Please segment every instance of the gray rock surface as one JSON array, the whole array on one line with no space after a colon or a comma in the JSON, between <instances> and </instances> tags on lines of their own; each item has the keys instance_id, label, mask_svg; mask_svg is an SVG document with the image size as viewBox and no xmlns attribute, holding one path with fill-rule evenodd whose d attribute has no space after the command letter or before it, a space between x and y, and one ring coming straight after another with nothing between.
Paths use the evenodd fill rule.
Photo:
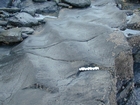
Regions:
<instances>
[{"instance_id":1,"label":"gray rock surface","mask_svg":"<svg viewBox=\"0 0 140 105\"><path fill-rule=\"evenodd\" d=\"M8 23L15 26L19 26L22 27L20 26L25 27L23 26L27 27L25 26L30 27L31 26L38 25L38 20L33 17L29 14L24 12L20 12L22 13L19 13L12 18L9 19Z\"/></svg>"},{"instance_id":2,"label":"gray rock surface","mask_svg":"<svg viewBox=\"0 0 140 105\"><path fill-rule=\"evenodd\" d=\"M129 94L129 90L133 90L133 82L127 83L130 85L123 84L122 80L123 81L131 81L133 77L133 62L131 48L128 43L124 35L121 31L112 29L118 27L119 27L126 22L126 17L125 13L120 11L116 6L115 8L115 2L109 0L95 1L93 0L90 8L82 9L62 9L58 18L51 19L45 18L46 23L44 26L40 26L38 30L35 30L34 35L29 37L20 44L14 47L11 51L9 55L3 56L0 60L0 100L1 104L6 105L73 105L117 105L117 101L120 102L122 98L124 100ZM100 70L79 72L79 68L85 66L98 66ZM128 89L120 91L124 85ZM118 92L119 96L116 96Z\"/></svg>"},{"instance_id":3,"label":"gray rock surface","mask_svg":"<svg viewBox=\"0 0 140 105\"><path fill-rule=\"evenodd\" d=\"M0 34L0 42L10 43L13 42L17 42L22 41L21 33L21 29L19 28L11 28L13 29L5 30L1 31Z\"/></svg>"},{"instance_id":4,"label":"gray rock surface","mask_svg":"<svg viewBox=\"0 0 140 105\"><path fill-rule=\"evenodd\" d=\"M51 14L57 12L58 12L58 7L56 3L52 1L49 1L41 3L34 3L31 1L26 0L24 1L23 1L22 5L21 5L23 9L21 10L23 11L31 14L32 15L36 14L34 13Z\"/></svg>"},{"instance_id":5,"label":"gray rock surface","mask_svg":"<svg viewBox=\"0 0 140 105\"><path fill-rule=\"evenodd\" d=\"M74 7L82 8L87 7L91 5L91 0L62 0L62 1L71 5Z\"/></svg>"}]
</instances>

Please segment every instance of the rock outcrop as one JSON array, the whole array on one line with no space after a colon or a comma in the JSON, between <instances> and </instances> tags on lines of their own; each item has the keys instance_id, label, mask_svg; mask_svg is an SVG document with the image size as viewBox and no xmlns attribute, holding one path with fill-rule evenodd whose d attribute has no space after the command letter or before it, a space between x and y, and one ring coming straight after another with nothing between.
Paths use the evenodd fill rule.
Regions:
<instances>
[{"instance_id":1,"label":"rock outcrop","mask_svg":"<svg viewBox=\"0 0 140 105\"><path fill-rule=\"evenodd\" d=\"M93 105L93 103L96 105L121 105L121 103L130 105L134 103L133 97L129 97L133 91L133 66L132 49L128 43L126 38L123 33L118 29L127 22L126 17L126 13L120 10L116 6L115 1L111 0L106 0L98 1L91 0L91 7L82 9L62 9L59 14L58 18L45 18L46 23L38 29L34 31L34 35L27 38L21 43L16 46L12 48L9 54L4 56L0 60L0 81L0 104L3 105L47 105ZM79 71L79 68L84 67L95 67L95 66L99 68L99 70L87 71ZM23 18L17 18L20 20ZM114 28L119 28L115 30Z\"/></svg>"}]
</instances>

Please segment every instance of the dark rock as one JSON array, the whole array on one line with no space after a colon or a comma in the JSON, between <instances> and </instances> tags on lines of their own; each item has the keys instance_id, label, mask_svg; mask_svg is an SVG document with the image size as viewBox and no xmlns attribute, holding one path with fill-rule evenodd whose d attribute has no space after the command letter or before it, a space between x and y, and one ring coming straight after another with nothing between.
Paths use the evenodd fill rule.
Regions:
<instances>
[{"instance_id":1,"label":"dark rock","mask_svg":"<svg viewBox=\"0 0 140 105\"><path fill-rule=\"evenodd\" d=\"M91 0L63 0L63 2L67 3L74 7L81 8L87 7L91 5Z\"/></svg>"},{"instance_id":2,"label":"dark rock","mask_svg":"<svg viewBox=\"0 0 140 105\"><path fill-rule=\"evenodd\" d=\"M43 19L41 19L39 20L38 21L40 25L42 24L45 24L47 22Z\"/></svg>"},{"instance_id":3,"label":"dark rock","mask_svg":"<svg viewBox=\"0 0 140 105\"><path fill-rule=\"evenodd\" d=\"M8 43L17 42L23 41L22 40L21 33L21 29L19 28L12 28L14 29L5 30L1 32L0 33L0 42Z\"/></svg>"},{"instance_id":4,"label":"dark rock","mask_svg":"<svg viewBox=\"0 0 140 105\"><path fill-rule=\"evenodd\" d=\"M25 34L27 33L22 33L21 36L24 40L25 39L30 35Z\"/></svg>"},{"instance_id":5,"label":"dark rock","mask_svg":"<svg viewBox=\"0 0 140 105\"><path fill-rule=\"evenodd\" d=\"M25 27L23 26L27 27L25 26L29 27L28 26L30 27L36 25L38 25L38 20L37 20L30 15L30 14L24 12L20 12L22 13L17 13L19 14L15 15L15 17L10 18L8 22L10 24L15 26L19 26L22 27L20 26Z\"/></svg>"},{"instance_id":6,"label":"dark rock","mask_svg":"<svg viewBox=\"0 0 140 105\"><path fill-rule=\"evenodd\" d=\"M32 16L36 14L34 13L45 14L49 14L50 13L51 14L59 11L57 10L59 9L56 3L51 1L47 2L49 1L42 3L34 3L31 1L26 0L26 2L25 0L22 4L22 9L23 7L22 11L26 12L32 15Z\"/></svg>"},{"instance_id":7,"label":"dark rock","mask_svg":"<svg viewBox=\"0 0 140 105\"><path fill-rule=\"evenodd\" d=\"M140 88L140 56L138 57L139 59L139 61L136 61L134 64L134 69L135 77L134 75L135 79L134 77L135 84L135 87L138 88ZM139 54L137 55L140 55L140 52L138 52Z\"/></svg>"},{"instance_id":8,"label":"dark rock","mask_svg":"<svg viewBox=\"0 0 140 105\"><path fill-rule=\"evenodd\" d=\"M36 7L36 13L41 14L48 14L46 13L50 14L48 13L54 13L58 11L58 5L57 7L56 3L52 2L48 2L48 4L46 1L46 3L40 6L39 5L37 9Z\"/></svg>"}]
</instances>

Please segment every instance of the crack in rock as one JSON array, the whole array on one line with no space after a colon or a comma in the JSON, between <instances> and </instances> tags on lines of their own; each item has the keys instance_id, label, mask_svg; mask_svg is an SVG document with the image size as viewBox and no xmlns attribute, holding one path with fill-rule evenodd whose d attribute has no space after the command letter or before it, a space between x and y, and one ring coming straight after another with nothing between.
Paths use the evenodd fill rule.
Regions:
<instances>
[{"instance_id":1,"label":"crack in rock","mask_svg":"<svg viewBox=\"0 0 140 105\"><path fill-rule=\"evenodd\" d=\"M70 39L72 40L66 39L64 40L53 44L45 47L34 47L26 46L27 48L25 49L43 49L55 46L62 43L63 42L73 41L78 42L88 42L94 39L100 35L96 36L95 36L86 40L82 40Z\"/></svg>"},{"instance_id":2,"label":"crack in rock","mask_svg":"<svg viewBox=\"0 0 140 105\"><path fill-rule=\"evenodd\" d=\"M30 52L25 52L31 54L45 58L46 58L57 61L70 62L84 62L82 61L87 62L89 61L81 60L71 60L59 59L53 58L48 56L44 56L39 54L37 54Z\"/></svg>"}]
</instances>

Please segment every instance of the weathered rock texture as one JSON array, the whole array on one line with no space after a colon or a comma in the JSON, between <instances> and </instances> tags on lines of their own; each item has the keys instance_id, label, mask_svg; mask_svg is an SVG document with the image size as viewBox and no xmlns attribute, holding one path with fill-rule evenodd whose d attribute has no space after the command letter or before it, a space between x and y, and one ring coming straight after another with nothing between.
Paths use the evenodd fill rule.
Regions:
<instances>
[{"instance_id":1,"label":"weathered rock texture","mask_svg":"<svg viewBox=\"0 0 140 105\"><path fill-rule=\"evenodd\" d=\"M47 105L93 105L93 103L96 105L115 105L125 99L129 94L129 90L133 90L133 82L131 82L133 76L132 67L133 63L131 49L123 33L118 30L114 31L115 30L111 28L119 27L126 22L126 17L125 13L120 11L119 9L115 7L115 2L110 0L104 0L100 1L92 1L91 8L81 9L62 9L58 18L56 19L45 19L47 23L43 27L43 28L34 32L35 36L30 36L23 42L11 50L10 55L4 56L0 61L1 65L0 66L0 99L1 105ZM78 69L85 66L98 66L100 69L96 71L91 71L79 72ZM126 91L121 91L123 86L126 86ZM126 81L125 83L121 81ZM127 82L129 84L124 84Z\"/></svg>"}]
</instances>

